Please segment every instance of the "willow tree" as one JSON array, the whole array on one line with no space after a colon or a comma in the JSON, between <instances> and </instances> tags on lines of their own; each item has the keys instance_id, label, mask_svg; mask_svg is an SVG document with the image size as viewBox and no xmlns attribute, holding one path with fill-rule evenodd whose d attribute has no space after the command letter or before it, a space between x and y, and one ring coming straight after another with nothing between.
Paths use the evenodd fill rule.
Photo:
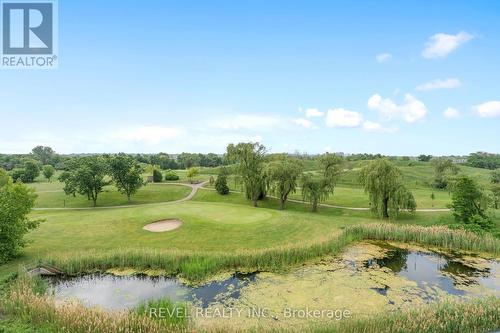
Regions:
<instances>
[{"instance_id":1,"label":"willow tree","mask_svg":"<svg viewBox=\"0 0 500 333\"><path fill-rule=\"evenodd\" d=\"M451 159L443 158L435 158L430 161L434 167L434 186L437 188L443 189L447 187L449 182L450 175L456 175L460 169L456 166Z\"/></svg>"},{"instance_id":2,"label":"willow tree","mask_svg":"<svg viewBox=\"0 0 500 333\"><path fill-rule=\"evenodd\" d=\"M342 171L343 163L343 158L337 155L327 153L318 157L318 166L320 170L320 174L315 176L306 173L302 178L302 194L303 200L310 203L313 212L316 212L319 204L320 203L327 200L329 196L333 193L338 177Z\"/></svg>"},{"instance_id":3,"label":"willow tree","mask_svg":"<svg viewBox=\"0 0 500 333\"><path fill-rule=\"evenodd\" d=\"M238 173L244 185L245 191L249 199L251 199L254 207L257 207L257 201L265 192L264 156L266 151L264 146L258 143L238 143L237 145L231 144L227 146L227 158L231 161L238 163Z\"/></svg>"},{"instance_id":4,"label":"willow tree","mask_svg":"<svg viewBox=\"0 0 500 333\"><path fill-rule=\"evenodd\" d=\"M283 158L280 160L271 162L267 165L266 176L268 187L274 195L278 196L280 203L280 209L284 209L286 200L287 200L290 193L294 193L298 185L299 178L302 173L303 166L300 161L293 159Z\"/></svg>"},{"instance_id":5,"label":"willow tree","mask_svg":"<svg viewBox=\"0 0 500 333\"><path fill-rule=\"evenodd\" d=\"M416 203L412 194L402 183L402 178L401 171L392 163L384 158L372 161L362 168L360 175L360 182L364 188L365 192L369 194L370 201L372 207L372 211L382 218L395 218L402 209L413 212L416 208Z\"/></svg>"}]
</instances>

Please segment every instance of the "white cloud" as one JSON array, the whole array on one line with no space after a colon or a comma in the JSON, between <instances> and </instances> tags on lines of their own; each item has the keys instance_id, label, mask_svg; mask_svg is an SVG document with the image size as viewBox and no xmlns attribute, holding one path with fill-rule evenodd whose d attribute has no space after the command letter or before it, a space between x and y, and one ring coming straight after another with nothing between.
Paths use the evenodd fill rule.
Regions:
<instances>
[{"instance_id":1,"label":"white cloud","mask_svg":"<svg viewBox=\"0 0 500 333\"><path fill-rule=\"evenodd\" d=\"M444 117L449 119L458 118L460 115L459 111L457 109L450 107L443 112L443 115Z\"/></svg>"},{"instance_id":2,"label":"white cloud","mask_svg":"<svg viewBox=\"0 0 500 333\"><path fill-rule=\"evenodd\" d=\"M324 115L324 112L322 112L315 108L309 108L305 110L305 116L308 118L316 117L320 117Z\"/></svg>"},{"instance_id":3,"label":"white cloud","mask_svg":"<svg viewBox=\"0 0 500 333\"><path fill-rule=\"evenodd\" d=\"M111 139L124 141L145 143L149 145L156 144L168 140L177 138L182 137L185 133L183 129L174 127L152 126L139 126L141 127L123 129L111 133L110 136Z\"/></svg>"},{"instance_id":4,"label":"white cloud","mask_svg":"<svg viewBox=\"0 0 500 333\"><path fill-rule=\"evenodd\" d=\"M427 59L438 58L443 58L463 44L473 39L475 37L470 34L466 32L462 31L455 35L452 35L443 33L439 33L432 36L428 40L425 45L425 48L422 52L422 56Z\"/></svg>"},{"instance_id":5,"label":"white cloud","mask_svg":"<svg viewBox=\"0 0 500 333\"><path fill-rule=\"evenodd\" d=\"M370 97L367 103L368 108L372 110L377 110L385 119L389 120L395 117L402 117L407 122L411 123L423 119L428 112L427 108L424 103L409 94L406 94L402 105L398 105L389 98L383 99L379 94L375 94Z\"/></svg>"},{"instance_id":6,"label":"white cloud","mask_svg":"<svg viewBox=\"0 0 500 333\"><path fill-rule=\"evenodd\" d=\"M383 54L378 54L376 57L376 61L379 63L383 63L389 61L392 57L393 56L389 53L381 53Z\"/></svg>"},{"instance_id":7,"label":"white cloud","mask_svg":"<svg viewBox=\"0 0 500 333\"><path fill-rule=\"evenodd\" d=\"M455 78L450 78L446 79L438 79L422 84L416 87L416 90L421 91L426 91L442 89L449 89L456 88L461 86L461 82L459 79Z\"/></svg>"},{"instance_id":8,"label":"white cloud","mask_svg":"<svg viewBox=\"0 0 500 333\"><path fill-rule=\"evenodd\" d=\"M281 121L280 119L275 117L269 116L247 115L237 115L237 116L216 122L212 124L213 127L230 130L238 130L242 129L251 130L268 130L276 127L280 125Z\"/></svg>"},{"instance_id":9,"label":"white cloud","mask_svg":"<svg viewBox=\"0 0 500 333\"><path fill-rule=\"evenodd\" d=\"M348 110L341 108L334 109L328 110L326 117L326 122L327 126L332 127L358 127L362 123L363 119L362 115L357 112Z\"/></svg>"},{"instance_id":10,"label":"white cloud","mask_svg":"<svg viewBox=\"0 0 500 333\"><path fill-rule=\"evenodd\" d=\"M384 127L379 123L371 121L365 121L362 126L363 130L368 132L385 133L392 133L397 131L397 128L392 128L394 127L388 128Z\"/></svg>"},{"instance_id":11,"label":"white cloud","mask_svg":"<svg viewBox=\"0 0 500 333\"><path fill-rule=\"evenodd\" d=\"M486 118L496 117L500 116L500 101L490 101L479 105L474 106L473 108L476 113L481 117Z\"/></svg>"},{"instance_id":12,"label":"white cloud","mask_svg":"<svg viewBox=\"0 0 500 333\"><path fill-rule=\"evenodd\" d=\"M314 124L309 120L302 118L296 118L298 119L293 119L293 122L298 125L305 128L313 128L314 126Z\"/></svg>"}]
</instances>

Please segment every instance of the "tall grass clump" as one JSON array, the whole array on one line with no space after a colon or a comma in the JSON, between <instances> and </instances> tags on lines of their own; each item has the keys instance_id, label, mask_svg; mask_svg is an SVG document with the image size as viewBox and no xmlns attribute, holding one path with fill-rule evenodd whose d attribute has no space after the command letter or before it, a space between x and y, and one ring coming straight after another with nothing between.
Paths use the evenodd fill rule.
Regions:
<instances>
[{"instance_id":1,"label":"tall grass clump","mask_svg":"<svg viewBox=\"0 0 500 333\"><path fill-rule=\"evenodd\" d=\"M157 269L162 270L168 275L178 275L191 281L199 281L222 271L283 271L294 265L300 264L327 255L339 254L345 247L354 240L354 236L344 233L340 233L323 242L297 244L272 248L263 250L241 251L234 253L202 252L170 250L130 249L119 249L107 252L85 252L77 254L56 256L47 258L48 263L58 267L68 274L77 274L85 272L102 271L113 268L133 268L139 270Z\"/></svg>"},{"instance_id":2,"label":"tall grass clump","mask_svg":"<svg viewBox=\"0 0 500 333\"><path fill-rule=\"evenodd\" d=\"M145 301L138 305L133 311L140 315L147 316L154 320L162 322L173 327L182 328L187 327L189 314L189 310L187 304L175 303L166 298L159 298Z\"/></svg>"},{"instance_id":3,"label":"tall grass clump","mask_svg":"<svg viewBox=\"0 0 500 333\"><path fill-rule=\"evenodd\" d=\"M399 225L387 223L380 223L378 224L369 224L350 226L345 229L345 232L358 238L374 240L406 242L434 246L450 250L461 250L479 252L484 252L496 255L500 255L500 240L493 237L487 234L481 235L461 229L450 229L444 226L433 226L429 227L410 225Z\"/></svg>"},{"instance_id":4,"label":"tall grass clump","mask_svg":"<svg viewBox=\"0 0 500 333\"><path fill-rule=\"evenodd\" d=\"M110 312L95 308L88 308L78 302L56 303L55 298L45 295L40 295L34 292L36 282L25 276L19 278L11 287L6 297L1 300L0 307L3 313L13 316L17 319L29 323L35 327L47 325L57 328L57 332L66 333L107 333L111 332L118 333L146 332L153 333L180 331L184 331L183 325L175 326L176 322L155 320L137 311L128 311Z\"/></svg>"},{"instance_id":5,"label":"tall grass clump","mask_svg":"<svg viewBox=\"0 0 500 333\"><path fill-rule=\"evenodd\" d=\"M470 333L491 332L500 328L500 298L492 296L488 298L469 301L450 300L426 306L422 306L415 309L390 313L385 313L362 319L349 319L333 324L314 324L301 332L328 333L355 333L360 332L369 333Z\"/></svg>"}]
</instances>

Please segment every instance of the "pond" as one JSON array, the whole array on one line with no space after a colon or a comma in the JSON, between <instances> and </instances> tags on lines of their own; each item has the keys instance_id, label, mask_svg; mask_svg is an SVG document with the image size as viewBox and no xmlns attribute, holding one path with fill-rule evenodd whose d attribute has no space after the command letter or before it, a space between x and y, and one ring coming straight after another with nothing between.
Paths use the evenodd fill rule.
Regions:
<instances>
[{"instance_id":1,"label":"pond","mask_svg":"<svg viewBox=\"0 0 500 333\"><path fill-rule=\"evenodd\" d=\"M67 278L59 277L50 279L49 292L59 299L77 299L89 306L98 306L115 310L132 308L145 300L164 297L177 302L189 302L193 308L209 309L218 308L265 309L269 319L276 323L285 319L283 309L318 309L347 310L354 315L364 316L376 312L411 307L447 297L481 297L489 295L500 295L500 262L472 256L433 252L423 248L399 244L361 243L349 247L340 257L326 258L313 264L308 264L284 274L267 273L237 274L199 286L189 286L174 278L138 276L118 276L98 274Z\"/></svg>"}]
</instances>

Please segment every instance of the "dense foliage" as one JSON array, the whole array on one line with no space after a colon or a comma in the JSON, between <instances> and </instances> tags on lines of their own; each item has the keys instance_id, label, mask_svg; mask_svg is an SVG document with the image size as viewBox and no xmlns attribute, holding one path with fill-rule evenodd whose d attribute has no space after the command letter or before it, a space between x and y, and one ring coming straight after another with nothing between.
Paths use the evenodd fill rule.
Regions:
<instances>
[{"instance_id":1,"label":"dense foliage","mask_svg":"<svg viewBox=\"0 0 500 333\"><path fill-rule=\"evenodd\" d=\"M266 175L267 185L271 192L279 198L280 202L280 209L284 209L286 200L287 200L290 193L295 193L298 183L299 178L302 173L303 167L299 160L287 158L286 157L279 160L270 162L267 166Z\"/></svg>"},{"instance_id":2,"label":"dense foliage","mask_svg":"<svg viewBox=\"0 0 500 333\"><path fill-rule=\"evenodd\" d=\"M120 154L113 156L109 159L109 173L119 192L126 195L129 202L130 202L131 196L136 193L138 189L144 185L142 174L143 170L139 163L131 157L121 152Z\"/></svg>"},{"instance_id":3,"label":"dense foliage","mask_svg":"<svg viewBox=\"0 0 500 333\"><path fill-rule=\"evenodd\" d=\"M483 168L488 169L495 169L500 168L500 154L492 154L484 152L476 152L478 153L474 153L470 154L467 160L467 164L473 167Z\"/></svg>"},{"instance_id":4,"label":"dense foliage","mask_svg":"<svg viewBox=\"0 0 500 333\"><path fill-rule=\"evenodd\" d=\"M372 211L382 218L396 217L401 209L409 210L413 212L416 208L416 203L412 194L402 183L401 171L392 163L385 159L379 159L370 162L360 171L360 181L365 190L369 195L372 208Z\"/></svg>"},{"instance_id":5,"label":"dense foliage","mask_svg":"<svg viewBox=\"0 0 500 333\"><path fill-rule=\"evenodd\" d=\"M481 189L477 182L473 179L467 176L459 176L454 184L452 194L452 202L451 206L452 212L457 222L461 223L464 228L473 231L490 230L492 227L492 219L487 215L488 201L488 197Z\"/></svg>"},{"instance_id":6,"label":"dense foliage","mask_svg":"<svg viewBox=\"0 0 500 333\"><path fill-rule=\"evenodd\" d=\"M153 181L154 183L158 183L162 182L163 178L163 176L160 170L156 169L154 169L153 172Z\"/></svg>"},{"instance_id":7,"label":"dense foliage","mask_svg":"<svg viewBox=\"0 0 500 333\"><path fill-rule=\"evenodd\" d=\"M227 155L229 159L238 163L238 173L241 178L244 185L246 194L252 201L254 207L257 207L257 201L265 192L264 158L266 150L264 146L258 143L239 143L236 145L230 144L227 148Z\"/></svg>"},{"instance_id":8,"label":"dense foliage","mask_svg":"<svg viewBox=\"0 0 500 333\"><path fill-rule=\"evenodd\" d=\"M109 181L105 181L105 177L108 173L108 165L106 159L101 156L89 156L73 159L68 162L68 170L63 172L59 178L61 182L65 183L64 190L66 194L76 196L76 194L86 195L88 199L93 201L94 208L97 204L98 195L103 191L104 186L108 185Z\"/></svg>"},{"instance_id":9,"label":"dense foliage","mask_svg":"<svg viewBox=\"0 0 500 333\"><path fill-rule=\"evenodd\" d=\"M333 193L336 182L342 170L343 160L340 156L333 154L326 153L318 158L317 162L320 173L319 175L314 175L307 173L302 176L302 199L310 203L312 211L316 212L319 204L327 199Z\"/></svg>"},{"instance_id":10,"label":"dense foliage","mask_svg":"<svg viewBox=\"0 0 500 333\"><path fill-rule=\"evenodd\" d=\"M443 158L436 158L431 161L434 167L434 187L439 189L443 189L447 187L449 183L451 177L458 173L458 168L451 159Z\"/></svg>"},{"instance_id":11,"label":"dense foliage","mask_svg":"<svg viewBox=\"0 0 500 333\"><path fill-rule=\"evenodd\" d=\"M229 194L229 188L227 184L227 176L225 172L223 171L221 172L220 172L215 181L215 188L218 193L222 195L226 195Z\"/></svg>"},{"instance_id":12,"label":"dense foliage","mask_svg":"<svg viewBox=\"0 0 500 333\"><path fill-rule=\"evenodd\" d=\"M18 254L20 249L25 246L26 242L23 237L28 231L37 227L39 222L29 220L27 216L34 205L36 197L33 190L21 183L14 183L4 170L0 168L0 264L4 263Z\"/></svg>"},{"instance_id":13,"label":"dense foliage","mask_svg":"<svg viewBox=\"0 0 500 333\"><path fill-rule=\"evenodd\" d=\"M167 170L166 174L165 172L164 180L167 181L176 181L180 179L180 178L175 172L171 170Z\"/></svg>"}]
</instances>

